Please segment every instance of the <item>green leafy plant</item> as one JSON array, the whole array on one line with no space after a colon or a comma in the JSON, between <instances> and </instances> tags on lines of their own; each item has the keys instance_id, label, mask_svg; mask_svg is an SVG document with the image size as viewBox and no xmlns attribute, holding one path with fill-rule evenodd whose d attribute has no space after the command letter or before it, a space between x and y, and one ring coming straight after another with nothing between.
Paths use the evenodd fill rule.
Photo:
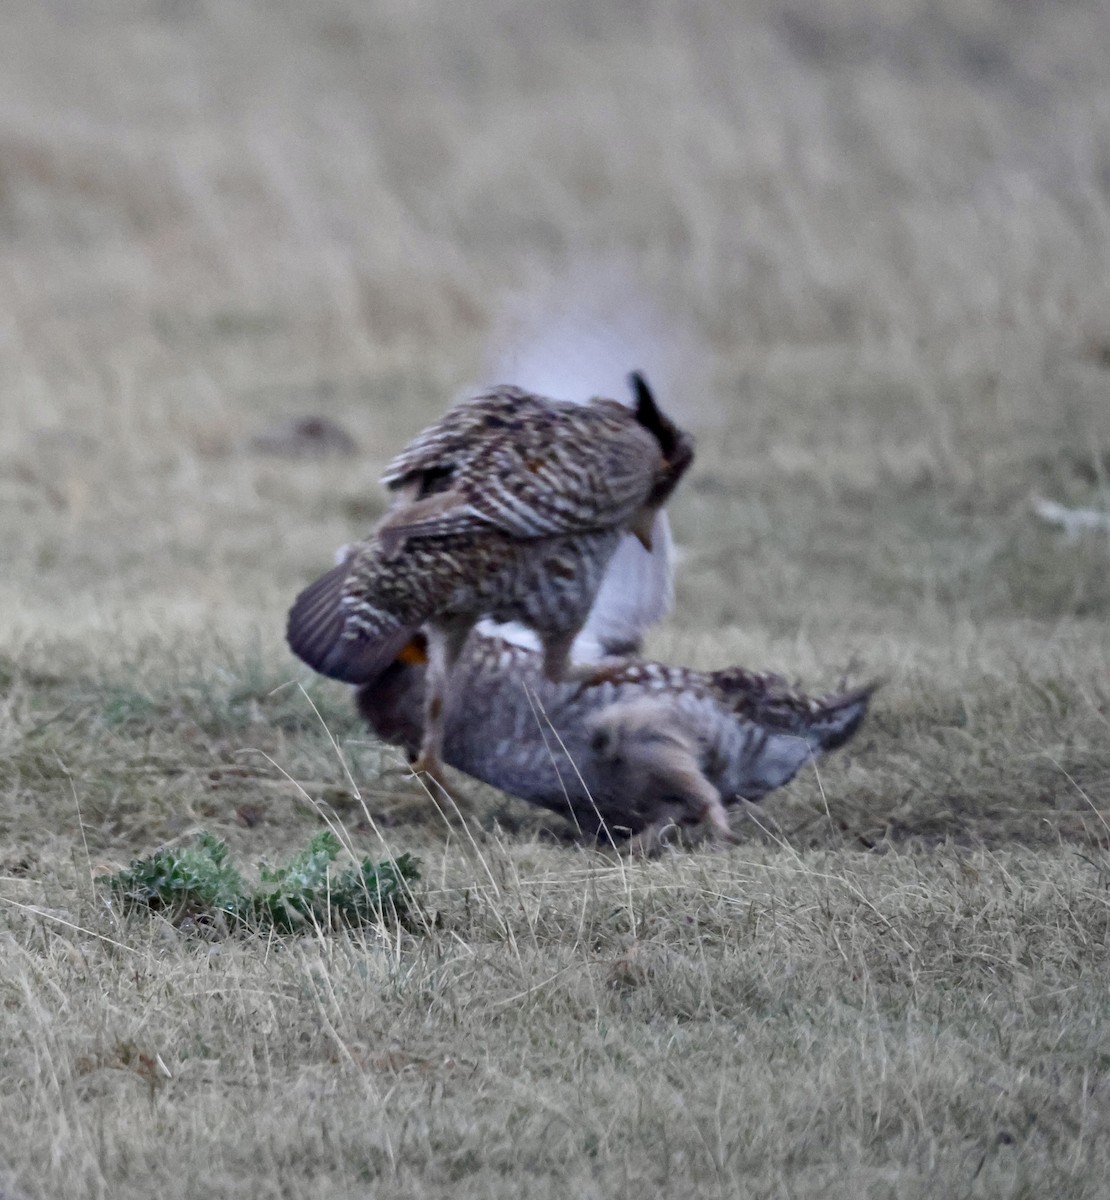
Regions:
<instances>
[{"instance_id":1,"label":"green leafy plant","mask_svg":"<svg viewBox=\"0 0 1110 1200\"><path fill-rule=\"evenodd\" d=\"M227 917L236 917L241 914L244 897L244 884L239 872L230 864L228 846L212 834L200 833L192 844L178 848L161 848L149 857L133 860L127 868L107 878L103 883L129 908L145 906L163 913L177 925L189 918L203 918L222 914Z\"/></svg>"},{"instance_id":2,"label":"green leafy plant","mask_svg":"<svg viewBox=\"0 0 1110 1200\"><path fill-rule=\"evenodd\" d=\"M306 928L377 924L388 918L402 919L409 914L412 898L409 883L419 878L418 860L407 854L375 864L369 858L339 872L333 866L342 846L333 833L325 831L314 836L307 847L282 868L261 867L258 884L249 890L230 860L227 844L209 833L200 833L192 844L179 848L161 848L149 857L133 860L128 867L103 881L125 910L147 908L161 912L178 926L188 921L203 925L239 925L264 933L274 931L287 933Z\"/></svg>"},{"instance_id":3,"label":"green leafy plant","mask_svg":"<svg viewBox=\"0 0 1110 1200\"><path fill-rule=\"evenodd\" d=\"M411 895L405 883L419 878L418 861L408 854L376 864L368 858L334 876L330 869L340 849L340 842L329 830L314 836L308 846L285 867L273 869L262 866L259 885L250 901L250 911L253 922L291 932L306 923L327 923L329 919L350 925L376 923L390 910L397 912L405 907Z\"/></svg>"}]
</instances>

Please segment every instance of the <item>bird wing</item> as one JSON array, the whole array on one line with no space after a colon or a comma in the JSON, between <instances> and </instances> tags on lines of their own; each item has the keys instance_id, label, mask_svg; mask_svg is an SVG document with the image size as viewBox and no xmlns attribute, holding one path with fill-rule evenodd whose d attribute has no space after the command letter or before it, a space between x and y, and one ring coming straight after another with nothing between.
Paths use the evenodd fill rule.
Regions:
<instances>
[{"instance_id":1,"label":"bird wing","mask_svg":"<svg viewBox=\"0 0 1110 1200\"><path fill-rule=\"evenodd\" d=\"M657 454L647 436L634 429L589 431L571 444L552 437L546 445L539 437L521 443L499 438L452 485L489 526L519 539L574 535L630 525L653 484Z\"/></svg>"},{"instance_id":2,"label":"bird wing","mask_svg":"<svg viewBox=\"0 0 1110 1200\"><path fill-rule=\"evenodd\" d=\"M504 389L451 410L438 424L419 436L390 466L382 479L393 491L408 491L414 497L397 505L378 529L395 545L411 538L494 530L522 540L593 532L631 524L653 485L661 459L652 435L632 424L621 406L590 408L539 400L515 389Z\"/></svg>"},{"instance_id":3,"label":"bird wing","mask_svg":"<svg viewBox=\"0 0 1110 1200\"><path fill-rule=\"evenodd\" d=\"M286 633L288 644L295 654L315 670L328 677L355 684L367 683L377 678L394 660L415 633L413 628L395 627L377 637L347 636L347 611L341 603L351 560L347 559L331 569L299 594L289 612Z\"/></svg>"},{"instance_id":4,"label":"bird wing","mask_svg":"<svg viewBox=\"0 0 1110 1200\"><path fill-rule=\"evenodd\" d=\"M735 715L755 721L769 730L786 731L823 750L837 749L853 736L866 715L873 694L881 684L877 680L847 691L820 696L811 696L791 687L783 677L772 673L749 672L737 666L712 672L709 676L712 687Z\"/></svg>"},{"instance_id":5,"label":"bird wing","mask_svg":"<svg viewBox=\"0 0 1110 1200\"><path fill-rule=\"evenodd\" d=\"M466 533L489 528L490 522L468 500L462 492L451 489L398 505L387 514L376 528L375 535L380 540L386 559L394 558L408 539Z\"/></svg>"},{"instance_id":6,"label":"bird wing","mask_svg":"<svg viewBox=\"0 0 1110 1200\"><path fill-rule=\"evenodd\" d=\"M388 465L380 481L391 490L398 490L414 482L423 482L426 476L453 475L472 455L475 442L500 429L511 428L513 422L519 422L523 414L536 405L536 398L518 387L502 386L480 397L453 405L439 420L416 436Z\"/></svg>"}]
</instances>

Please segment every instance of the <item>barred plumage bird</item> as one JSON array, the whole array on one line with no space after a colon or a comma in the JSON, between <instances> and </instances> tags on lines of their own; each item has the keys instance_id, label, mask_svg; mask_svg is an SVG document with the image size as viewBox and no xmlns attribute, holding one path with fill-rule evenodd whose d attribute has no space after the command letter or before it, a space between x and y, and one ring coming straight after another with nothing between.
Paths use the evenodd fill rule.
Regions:
<instances>
[{"instance_id":1,"label":"barred plumage bird","mask_svg":"<svg viewBox=\"0 0 1110 1200\"><path fill-rule=\"evenodd\" d=\"M662 414L641 375L631 375L635 408L604 398L581 404L549 400L507 385L460 404L414 440L389 466L383 480L398 499L366 541L355 545L343 562L300 593L290 612L286 637L295 653L321 673L356 685L377 679L422 625L427 635L428 663L420 754L414 767L439 775L444 711L451 698L447 684L468 635L479 617L521 622L536 632L543 647L541 672L546 680L599 678L606 669L595 663L572 671L567 660L622 535L630 529L648 546L654 520L693 459L692 439Z\"/></svg>"},{"instance_id":2,"label":"barred plumage bird","mask_svg":"<svg viewBox=\"0 0 1110 1200\"><path fill-rule=\"evenodd\" d=\"M518 797L568 817L585 833L605 838L630 836L649 849L665 827L704 824L721 837L729 838L726 808L742 799L756 801L790 781L802 767L851 739L866 716L873 686L813 698L791 688L781 676L755 673L736 667L706 673L649 661L629 661L596 683L575 686L546 679L538 652L475 630L456 668L457 687L444 712L446 763ZM358 709L377 735L414 753L422 738L424 670L419 634L378 678L357 689Z\"/></svg>"}]
</instances>

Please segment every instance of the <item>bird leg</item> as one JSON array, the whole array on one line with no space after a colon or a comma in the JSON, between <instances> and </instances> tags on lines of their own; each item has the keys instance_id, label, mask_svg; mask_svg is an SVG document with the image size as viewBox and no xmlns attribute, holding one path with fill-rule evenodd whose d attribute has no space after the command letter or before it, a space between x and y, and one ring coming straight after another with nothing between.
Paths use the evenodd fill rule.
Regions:
<instances>
[{"instance_id":1,"label":"bird leg","mask_svg":"<svg viewBox=\"0 0 1110 1200\"><path fill-rule=\"evenodd\" d=\"M606 682L614 682L628 660L618 656L608 656L602 659L583 663L571 663L570 654L578 630L543 638L543 673L546 680L555 683L577 683L583 688L594 686Z\"/></svg>"},{"instance_id":2,"label":"bird leg","mask_svg":"<svg viewBox=\"0 0 1110 1200\"><path fill-rule=\"evenodd\" d=\"M442 755L445 729L445 714L450 678L473 624L470 619L457 619L432 623L427 626L427 648L428 660L425 684L426 691L423 733L419 755L412 765L413 772L427 774L445 791Z\"/></svg>"},{"instance_id":3,"label":"bird leg","mask_svg":"<svg viewBox=\"0 0 1110 1200\"><path fill-rule=\"evenodd\" d=\"M550 682L556 683L566 680L571 669L570 654L578 629L554 634L542 635L543 659L543 677Z\"/></svg>"},{"instance_id":4,"label":"bird leg","mask_svg":"<svg viewBox=\"0 0 1110 1200\"><path fill-rule=\"evenodd\" d=\"M606 683L618 683L628 664L628 659L620 656L607 656L601 659L583 663L569 665L562 678L564 682L579 684L579 692Z\"/></svg>"},{"instance_id":5,"label":"bird leg","mask_svg":"<svg viewBox=\"0 0 1110 1200\"><path fill-rule=\"evenodd\" d=\"M686 794L697 812L701 822L708 830L715 841L727 844L736 844L738 840L731 830L726 810L719 794L700 769L692 768L686 775Z\"/></svg>"}]
</instances>

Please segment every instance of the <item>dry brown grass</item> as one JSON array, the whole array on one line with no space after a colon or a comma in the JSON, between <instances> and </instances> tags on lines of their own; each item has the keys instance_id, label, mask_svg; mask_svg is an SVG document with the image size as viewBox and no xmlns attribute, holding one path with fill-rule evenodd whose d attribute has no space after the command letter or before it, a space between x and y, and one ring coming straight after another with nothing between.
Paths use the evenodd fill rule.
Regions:
<instances>
[{"instance_id":1,"label":"dry brown grass","mask_svg":"<svg viewBox=\"0 0 1110 1200\"><path fill-rule=\"evenodd\" d=\"M1105 537L1068 543L1029 516L1031 494L1106 508L1110 467L1110 24L1103 4L798 2L442 6L101 1L10 5L0 46L0 735L0 993L8 1034L0 1054L0 1188L33 1197L356 1196L1104 1196L1108 1193L1110 556ZM766 804L744 847L633 866L551 842L544 817L476 788L449 820L382 768L395 759L363 736L341 687L306 678L280 635L288 600L380 507L376 473L400 442L556 308L652 331L639 357L702 440L698 464L671 511L684 554L680 616L654 644L663 658L775 668L824 684L848 667L890 679L853 746ZM358 853L415 850L425 858L428 933L197 945L154 921L117 922L93 889L94 871L204 825L227 837L241 858L278 857L318 827L329 805ZM251 436L309 412L339 420L360 443L354 458L280 460L251 450ZM330 738L295 681L304 682L363 790L354 801Z\"/></svg>"}]
</instances>

